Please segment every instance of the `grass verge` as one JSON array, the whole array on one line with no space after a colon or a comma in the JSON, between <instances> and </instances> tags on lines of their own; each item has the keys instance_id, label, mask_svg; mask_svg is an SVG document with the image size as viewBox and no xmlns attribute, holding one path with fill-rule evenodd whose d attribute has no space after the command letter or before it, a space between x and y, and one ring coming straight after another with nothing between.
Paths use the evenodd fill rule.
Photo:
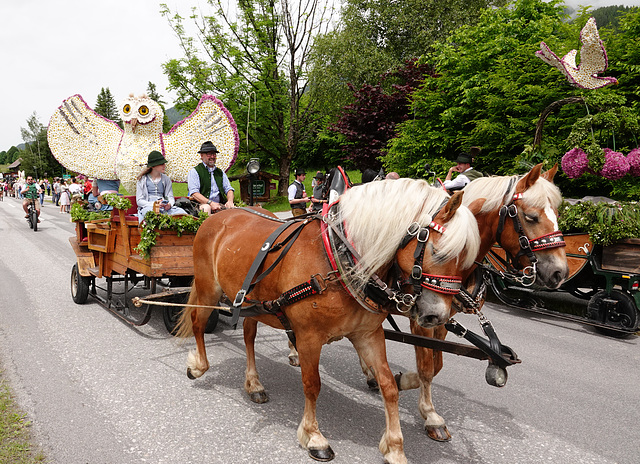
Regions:
<instances>
[{"instance_id":1,"label":"grass verge","mask_svg":"<svg viewBox=\"0 0 640 464\"><path fill-rule=\"evenodd\" d=\"M9 464L30 464L46 462L46 458L31 442L29 428L30 423L25 419L25 415L19 408L15 402L10 389L4 377L4 373L0 369L0 463Z\"/></svg>"}]
</instances>

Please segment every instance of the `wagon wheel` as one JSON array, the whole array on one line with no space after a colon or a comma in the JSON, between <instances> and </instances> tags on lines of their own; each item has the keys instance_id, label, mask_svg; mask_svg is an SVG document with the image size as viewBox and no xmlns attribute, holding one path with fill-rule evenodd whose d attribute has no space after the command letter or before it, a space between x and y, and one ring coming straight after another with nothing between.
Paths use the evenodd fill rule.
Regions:
<instances>
[{"instance_id":1,"label":"wagon wheel","mask_svg":"<svg viewBox=\"0 0 640 464\"><path fill-rule=\"evenodd\" d=\"M503 279L494 273L490 273L490 285L493 292L500 302L506 305L524 309L539 308L544 308L545 306L543 301L530 294L524 293L524 290L519 290L513 287L509 287L508 283Z\"/></svg>"},{"instance_id":2,"label":"wagon wheel","mask_svg":"<svg viewBox=\"0 0 640 464\"><path fill-rule=\"evenodd\" d=\"M84 304L88 297L91 278L89 277L82 276L79 271L77 263L72 267L71 278L71 293L73 301L77 304Z\"/></svg>"},{"instance_id":3,"label":"wagon wheel","mask_svg":"<svg viewBox=\"0 0 640 464\"><path fill-rule=\"evenodd\" d=\"M168 332L175 336L175 331L182 309L177 307L167 306L163 308L163 318L165 326ZM215 309L211 314L205 328L205 333L213 333L217 325L219 317L219 312ZM172 302L184 304L187 303L188 298L188 294L180 295L178 298L174 298Z\"/></svg>"},{"instance_id":4,"label":"wagon wheel","mask_svg":"<svg viewBox=\"0 0 640 464\"><path fill-rule=\"evenodd\" d=\"M596 327L596 330L606 335L619 337L623 337L638 330L640 323L640 312L637 308L634 299L626 293L615 289L613 289L609 295L606 291L601 291L597 293L591 298L587 307L587 316L590 318L602 323L607 324L608 328Z\"/></svg>"}]
</instances>

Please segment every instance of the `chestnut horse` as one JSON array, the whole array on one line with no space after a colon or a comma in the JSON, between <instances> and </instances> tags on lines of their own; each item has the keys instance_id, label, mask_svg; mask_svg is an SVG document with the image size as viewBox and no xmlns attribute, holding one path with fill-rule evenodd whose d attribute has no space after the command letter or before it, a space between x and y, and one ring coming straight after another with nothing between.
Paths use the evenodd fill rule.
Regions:
<instances>
[{"instance_id":1,"label":"chestnut horse","mask_svg":"<svg viewBox=\"0 0 640 464\"><path fill-rule=\"evenodd\" d=\"M348 294L339 281L330 278L332 268L323 248L320 220L310 218L296 223L302 228L297 239L275 269L256 284L250 294L252 301L266 305L314 275L320 275L326 285L320 292L282 308L297 341L305 401L304 413L297 432L298 441L314 460L331 460L334 453L317 425L316 404L320 389L319 361L322 345L346 336L376 376L385 406L386 429L378 446L386 461L393 464L406 463L399 418L397 385L387 362L382 324L388 312L397 308L408 313L412 320L427 327L440 325L448 319L453 296L451 291L433 286L434 277L449 276L453 282L472 264L480 246L477 224L469 209L463 206L461 191L450 198L441 190L430 187L425 181L405 179L372 183L349 189L338 201L337 221L343 222L351 244L359 256L354 273L365 282L374 275L391 285L395 279L402 284L398 291L405 291L400 303L392 301L379 312L367 310ZM265 241L278 226L278 222L238 209L217 213L204 222L194 239L194 281L188 303L179 320L178 335L184 337L194 333L197 350L189 352L187 373L190 378L201 377L209 368L204 341L204 329L212 309L188 305L216 305L224 293L234 295L239 291L251 265ZM254 401L265 401L266 397L256 369L254 347L256 320L282 330L283 322L273 314L264 313L244 318L247 363L244 388ZM405 283L412 272L420 279L417 290ZM265 270L277 258L268 254L263 266ZM406 235L411 226L419 226L420 234ZM419 259L414 258L414 251L419 247L423 252Z\"/></svg>"},{"instance_id":2,"label":"chestnut horse","mask_svg":"<svg viewBox=\"0 0 640 464\"><path fill-rule=\"evenodd\" d=\"M552 182L558 165L543 174L541 163L524 176L488 177L478 178L465 187L463 203L469 207L476 217L481 237L481 244L476 261L481 262L494 243L499 242L502 247L518 260L520 269L528 268L527 274L540 285L553 289L558 288L568 276L568 266L561 236L558 230L557 211L562 199L560 191ZM435 412L431 394L431 383L443 365L442 352L416 346L417 373L403 373L399 379L400 390L420 388L419 407L428 436L437 441L448 441L451 437L443 418ZM534 252L536 260L535 269L526 254L518 255L520 248L520 237L511 215L515 215ZM444 340L448 332L443 325L432 328L419 327L411 321L411 333ZM500 228L500 209L506 214L506 219ZM474 268L470 268L465 273L463 280L472 275Z\"/></svg>"}]
</instances>

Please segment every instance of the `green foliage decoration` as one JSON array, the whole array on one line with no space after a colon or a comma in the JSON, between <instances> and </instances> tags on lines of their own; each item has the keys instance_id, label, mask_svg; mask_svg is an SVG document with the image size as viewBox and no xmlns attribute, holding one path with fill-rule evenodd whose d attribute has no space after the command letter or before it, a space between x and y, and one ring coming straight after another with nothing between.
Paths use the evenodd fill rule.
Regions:
<instances>
[{"instance_id":1,"label":"green foliage decoration","mask_svg":"<svg viewBox=\"0 0 640 464\"><path fill-rule=\"evenodd\" d=\"M199 217L188 216L177 217L166 214L158 214L150 210L145 216L142 226L140 243L135 249L143 258L148 259L150 255L151 248L156 245L157 238L160 234L160 230L171 230L176 231L179 237L186 233L190 233L195 234L203 222L208 218L208 214L204 212L200 212Z\"/></svg>"},{"instance_id":2,"label":"green foliage decoration","mask_svg":"<svg viewBox=\"0 0 640 464\"><path fill-rule=\"evenodd\" d=\"M81 202L76 202L71 206L70 213L72 222L89 222L95 220L108 218L110 215L110 211L91 211L87 210L85 204Z\"/></svg>"},{"instance_id":3,"label":"green foliage decoration","mask_svg":"<svg viewBox=\"0 0 640 464\"><path fill-rule=\"evenodd\" d=\"M108 205L116 209L124 210L125 211L131 208L132 205L130 200L124 197L118 195L114 193L110 193L112 194L108 194L102 195Z\"/></svg>"},{"instance_id":4,"label":"green foliage decoration","mask_svg":"<svg viewBox=\"0 0 640 464\"><path fill-rule=\"evenodd\" d=\"M585 201L572 205L564 201L559 210L559 229L565 233L588 233L593 243L599 245L609 245L623 238L640 238L640 213L637 202L596 203Z\"/></svg>"}]
</instances>

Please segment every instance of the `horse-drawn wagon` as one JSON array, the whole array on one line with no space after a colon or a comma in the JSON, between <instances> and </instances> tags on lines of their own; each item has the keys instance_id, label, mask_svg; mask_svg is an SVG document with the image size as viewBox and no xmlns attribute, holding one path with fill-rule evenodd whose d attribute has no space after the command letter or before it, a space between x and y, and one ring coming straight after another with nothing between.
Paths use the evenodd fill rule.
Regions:
<instances>
[{"instance_id":1,"label":"horse-drawn wagon","mask_svg":"<svg viewBox=\"0 0 640 464\"><path fill-rule=\"evenodd\" d=\"M154 306L150 304L142 305L143 309L135 308L131 301L133 289L142 287L152 294L147 299L178 305L186 301L193 276L193 257L192 244L196 233L171 230L158 231L154 245L148 249L148 257L139 248L143 231L135 214L137 208L134 196L123 197L132 204L126 209L114 207L108 218L76 222L76 235L68 238L77 259L71 270L71 292L74 303L83 304L90 297L129 323L137 326L146 324L150 319ZM170 333L174 330L178 311L175 306L164 305L162 310L165 326ZM218 312L213 312L208 324L207 332L213 331L218 321ZM98 284L102 281L104 286Z\"/></svg>"},{"instance_id":2,"label":"horse-drawn wagon","mask_svg":"<svg viewBox=\"0 0 640 464\"><path fill-rule=\"evenodd\" d=\"M587 304L570 305L559 302L551 293L547 293L525 281L518 282L505 276L505 253L499 246L495 246L487 256L487 261L494 272L491 272L491 288L500 301L510 306L580 322L593 326L604 334L623 336L637 332L640 326L640 239L634 238L623 239L608 245L594 245L588 233L565 234L567 258L570 272L567 281L554 293L569 293Z\"/></svg>"}]
</instances>

